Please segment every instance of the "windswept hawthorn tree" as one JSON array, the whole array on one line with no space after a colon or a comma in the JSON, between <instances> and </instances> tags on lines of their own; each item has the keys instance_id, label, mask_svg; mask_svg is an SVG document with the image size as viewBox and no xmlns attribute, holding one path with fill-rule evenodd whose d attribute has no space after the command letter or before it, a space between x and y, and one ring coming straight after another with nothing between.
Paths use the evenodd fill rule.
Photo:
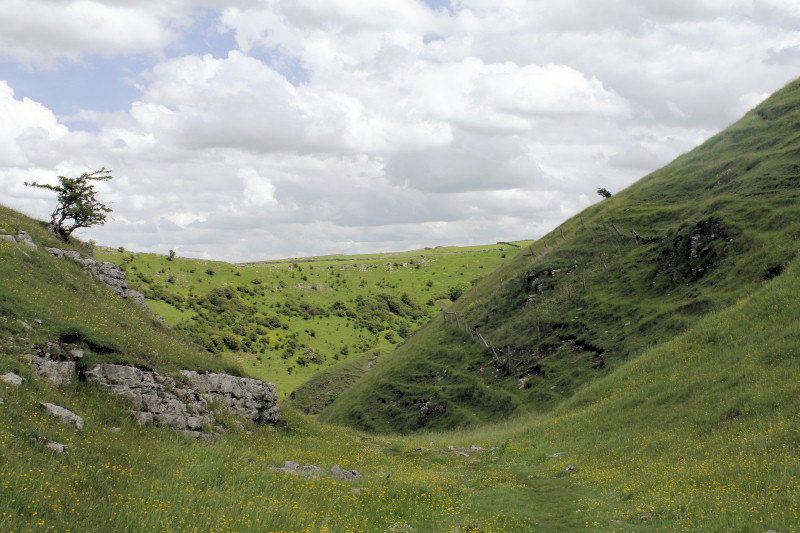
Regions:
<instances>
[{"instance_id":1,"label":"windswept hawthorn tree","mask_svg":"<svg viewBox=\"0 0 800 533\"><path fill-rule=\"evenodd\" d=\"M104 224L107 218L107 214L113 211L110 207L98 201L95 195L94 182L112 180L111 171L104 167L94 172L84 173L76 178L69 178L58 175L59 185L41 184L34 182L24 182L28 186L50 190L57 193L59 203L51 217L51 226L53 230L62 240L67 241L75 229Z\"/></svg>"}]
</instances>

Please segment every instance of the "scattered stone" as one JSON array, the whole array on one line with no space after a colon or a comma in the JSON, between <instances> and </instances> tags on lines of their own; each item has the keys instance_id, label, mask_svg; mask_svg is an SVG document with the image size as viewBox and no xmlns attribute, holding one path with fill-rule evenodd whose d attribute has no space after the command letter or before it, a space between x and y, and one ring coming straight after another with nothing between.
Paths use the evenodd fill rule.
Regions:
<instances>
[{"instance_id":1,"label":"scattered stone","mask_svg":"<svg viewBox=\"0 0 800 533\"><path fill-rule=\"evenodd\" d=\"M481 463L481 460L475 459L471 460L469 462L470 465L476 465Z\"/></svg>"},{"instance_id":2,"label":"scattered stone","mask_svg":"<svg viewBox=\"0 0 800 533\"><path fill-rule=\"evenodd\" d=\"M547 456L551 458L557 458L566 455L566 453L564 452L557 452Z\"/></svg>"},{"instance_id":3,"label":"scattered stone","mask_svg":"<svg viewBox=\"0 0 800 533\"><path fill-rule=\"evenodd\" d=\"M429 447L433 447L435 446L435 442L429 442Z\"/></svg>"},{"instance_id":4,"label":"scattered stone","mask_svg":"<svg viewBox=\"0 0 800 533\"><path fill-rule=\"evenodd\" d=\"M644 513L639 515L639 519L644 519L651 518L653 517L653 513Z\"/></svg>"},{"instance_id":5,"label":"scattered stone","mask_svg":"<svg viewBox=\"0 0 800 533\"><path fill-rule=\"evenodd\" d=\"M60 454L65 452L67 448L66 444L57 443L53 441L48 441L45 446L50 449Z\"/></svg>"},{"instance_id":6,"label":"scattered stone","mask_svg":"<svg viewBox=\"0 0 800 533\"><path fill-rule=\"evenodd\" d=\"M30 249L38 249L38 246L34 243L32 239L27 232L23 231L24 230L19 230L17 234L17 238L19 242Z\"/></svg>"},{"instance_id":7,"label":"scattered stone","mask_svg":"<svg viewBox=\"0 0 800 533\"><path fill-rule=\"evenodd\" d=\"M19 323L26 329L31 330L33 329L32 326L31 326L24 321L20 319L18 319L18 323Z\"/></svg>"},{"instance_id":8,"label":"scattered stone","mask_svg":"<svg viewBox=\"0 0 800 533\"><path fill-rule=\"evenodd\" d=\"M205 433L199 431L191 430L182 430L181 433L186 436L198 440L205 440L210 437Z\"/></svg>"},{"instance_id":9,"label":"scattered stone","mask_svg":"<svg viewBox=\"0 0 800 533\"><path fill-rule=\"evenodd\" d=\"M45 402L39 402L40 406L45 409L48 414L57 418L63 423L69 425L73 425L78 429L82 429L84 425L84 422L82 418L69 410L57 405Z\"/></svg>"},{"instance_id":10,"label":"scattered stone","mask_svg":"<svg viewBox=\"0 0 800 533\"><path fill-rule=\"evenodd\" d=\"M485 448L479 446L471 445L469 448L459 447L451 445L447 448L452 451L458 455L464 456L468 456L473 453L498 450L496 446Z\"/></svg>"},{"instance_id":11,"label":"scattered stone","mask_svg":"<svg viewBox=\"0 0 800 533\"><path fill-rule=\"evenodd\" d=\"M16 244L16 240L13 236L4 234L0 234L0 240L3 240L8 242L12 244Z\"/></svg>"},{"instance_id":12,"label":"scattered stone","mask_svg":"<svg viewBox=\"0 0 800 533\"><path fill-rule=\"evenodd\" d=\"M12 372L10 372L0 376L3 381L13 386L17 387L21 385L25 379L18 375Z\"/></svg>"},{"instance_id":13,"label":"scattered stone","mask_svg":"<svg viewBox=\"0 0 800 533\"><path fill-rule=\"evenodd\" d=\"M41 325L43 324L42 320L37 318L38 319L34 319L34 323L38 324L36 325Z\"/></svg>"},{"instance_id":14,"label":"scattered stone","mask_svg":"<svg viewBox=\"0 0 800 533\"><path fill-rule=\"evenodd\" d=\"M575 471L576 469L576 467L572 465L568 465L563 471L565 473L570 473Z\"/></svg>"},{"instance_id":15,"label":"scattered stone","mask_svg":"<svg viewBox=\"0 0 800 533\"><path fill-rule=\"evenodd\" d=\"M3 405L4 403L4 401L1 395L0 398L0 405Z\"/></svg>"},{"instance_id":16,"label":"scattered stone","mask_svg":"<svg viewBox=\"0 0 800 533\"><path fill-rule=\"evenodd\" d=\"M331 475L345 480L349 480L360 479L362 476L355 470L343 470L337 465L335 465L331 468L330 473Z\"/></svg>"},{"instance_id":17,"label":"scattered stone","mask_svg":"<svg viewBox=\"0 0 800 533\"><path fill-rule=\"evenodd\" d=\"M322 473L322 469L314 465L301 465L294 461L284 461L284 466L280 468L272 467L275 470L290 474L316 478Z\"/></svg>"},{"instance_id":18,"label":"scattered stone","mask_svg":"<svg viewBox=\"0 0 800 533\"><path fill-rule=\"evenodd\" d=\"M315 477L319 476L322 472L322 469L314 465L304 465L297 468L298 473L306 476Z\"/></svg>"}]
</instances>

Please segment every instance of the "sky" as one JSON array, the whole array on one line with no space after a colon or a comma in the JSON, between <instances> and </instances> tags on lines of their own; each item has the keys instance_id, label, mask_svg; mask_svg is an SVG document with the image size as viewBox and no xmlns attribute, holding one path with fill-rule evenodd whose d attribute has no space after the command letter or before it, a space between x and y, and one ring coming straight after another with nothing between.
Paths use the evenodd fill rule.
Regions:
<instances>
[{"instance_id":1,"label":"sky","mask_svg":"<svg viewBox=\"0 0 800 533\"><path fill-rule=\"evenodd\" d=\"M1 0L0 5L0 203L46 221L55 207L54 193L24 186L26 180L55 184L59 175L73 177L105 166L115 178L97 185L98 196L114 209L106 224L76 232L83 239L130 250L237 262L324 254L396 251L441 245L464 245L537 238L600 199L598 186L616 193L731 124L766 97L800 75L800 0L63 0Z\"/></svg>"}]
</instances>

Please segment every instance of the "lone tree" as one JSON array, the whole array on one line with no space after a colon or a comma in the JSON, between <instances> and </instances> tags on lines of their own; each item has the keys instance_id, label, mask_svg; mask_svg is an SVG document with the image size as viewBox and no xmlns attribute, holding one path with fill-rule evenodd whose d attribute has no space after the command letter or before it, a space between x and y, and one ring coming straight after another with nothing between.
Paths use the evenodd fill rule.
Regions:
<instances>
[{"instance_id":1,"label":"lone tree","mask_svg":"<svg viewBox=\"0 0 800 533\"><path fill-rule=\"evenodd\" d=\"M610 198L612 195L611 191L610 193L606 188L598 188L596 193L604 198Z\"/></svg>"},{"instance_id":2,"label":"lone tree","mask_svg":"<svg viewBox=\"0 0 800 533\"><path fill-rule=\"evenodd\" d=\"M28 186L50 190L57 193L59 203L52 215L50 224L53 230L62 240L67 241L75 229L105 224L107 213L113 211L110 207L98 201L95 196L94 182L112 180L111 171L104 167L94 172L85 173L76 178L69 178L58 175L59 185L40 184L35 182L24 182Z\"/></svg>"}]
</instances>

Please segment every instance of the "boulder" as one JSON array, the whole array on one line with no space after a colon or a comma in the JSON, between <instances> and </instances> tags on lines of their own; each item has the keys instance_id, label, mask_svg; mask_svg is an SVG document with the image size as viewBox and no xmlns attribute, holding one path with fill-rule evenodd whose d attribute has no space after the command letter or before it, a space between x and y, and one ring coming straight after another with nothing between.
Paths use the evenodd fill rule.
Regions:
<instances>
[{"instance_id":1,"label":"boulder","mask_svg":"<svg viewBox=\"0 0 800 533\"><path fill-rule=\"evenodd\" d=\"M8 242L12 244L16 244L16 240L13 236L4 234L0 234L0 240L2 240Z\"/></svg>"},{"instance_id":2,"label":"boulder","mask_svg":"<svg viewBox=\"0 0 800 533\"><path fill-rule=\"evenodd\" d=\"M39 402L40 406L51 416L58 418L63 423L67 425L73 425L78 429L82 429L84 425L84 422L82 418L69 410L57 405L45 402Z\"/></svg>"},{"instance_id":3,"label":"boulder","mask_svg":"<svg viewBox=\"0 0 800 533\"><path fill-rule=\"evenodd\" d=\"M60 454L65 452L67 448L66 444L57 443L53 441L48 441L45 445L47 448L52 450Z\"/></svg>"},{"instance_id":4,"label":"boulder","mask_svg":"<svg viewBox=\"0 0 800 533\"><path fill-rule=\"evenodd\" d=\"M50 382L57 387L70 383L77 377L76 368L76 363L73 361L57 361L52 359L26 354L23 357L27 358L31 364L34 372L37 376Z\"/></svg>"},{"instance_id":5,"label":"boulder","mask_svg":"<svg viewBox=\"0 0 800 533\"><path fill-rule=\"evenodd\" d=\"M38 350L36 355L28 354L23 355L31 364L33 371L37 376L50 382L57 387L70 383L77 379L77 366L75 361L83 358L83 351L78 349L73 345L63 345L49 341L44 347Z\"/></svg>"},{"instance_id":6,"label":"boulder","mask_svg":"<svg viewBox=\"0 0 800 533\"><path fill-rule=\"evenodd\" d=\"M360 479L362 476L355 470L342 470L338 465L334 465L330 470L330 474L335 477L338 477L345 480L351 480Z\"/></svg>"},{"instance_id":7,"label":"boulder","mask_svg":"<svg viewBox=\"0 0 800 533\"><path fill-rule=\"evenodd\" d=\"M282 468L277 468L273 467L273 469L286 473L296 475L307 477L317 477L322 473L322 469L314 465L301 465L294 461L290 461L286 460Z\"/></svg>"},{"instance_id":8,"label":"boulder","mask_svg":"<svg viewBox=\"0 0 800 533\"><path fill-rule=\"evenodd\" d=\"M21 385L25 379L18 375L12 372L10 372L0 376L0 380L1 380L13 386L17 387Z\"/></svg>"},{"instance_id":9,"label":"boulder","mask_svg":"<svg viewBox=\"0 0 800 533\"><path fill-rule=\"evenodd\" d=\"M23 245L33 250L38 249L38 246L34 243L32 239L26 231L20 230L17 234L17 240Z\"/></svg>"}]
</instances>

